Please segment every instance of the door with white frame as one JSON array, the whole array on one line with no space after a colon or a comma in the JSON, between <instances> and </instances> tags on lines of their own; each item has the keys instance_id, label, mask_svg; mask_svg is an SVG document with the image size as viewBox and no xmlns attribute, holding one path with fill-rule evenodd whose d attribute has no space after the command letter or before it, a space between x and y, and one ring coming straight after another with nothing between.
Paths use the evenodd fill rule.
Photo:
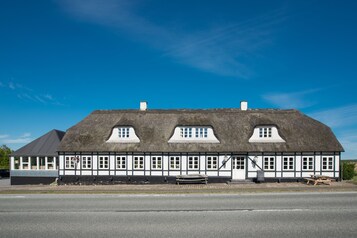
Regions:
<instances>
[{"instance_id":1,"label":"door with white frame","mask_svg":"<svg viewBox=\"0 0 357 238\"><path fill-rule=\"evenodd\" d=\"M232 180L245 180L246 178L246 160L245 156L233 156L232 159Z\"/></svg>"}]
</instances>

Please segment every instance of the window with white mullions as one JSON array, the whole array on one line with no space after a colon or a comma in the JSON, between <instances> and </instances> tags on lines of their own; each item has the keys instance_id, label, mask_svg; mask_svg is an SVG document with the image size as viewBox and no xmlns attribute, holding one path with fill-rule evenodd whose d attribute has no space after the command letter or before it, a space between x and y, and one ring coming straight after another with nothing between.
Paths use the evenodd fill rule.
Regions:
<instances>
[{"instance_id":1,"label":"window with white mullions","mask_svg":"<svg viewBox=\"0 0 357 238\"><path fill-rule=\"evenodd\" d=\"M333 170L333 157L323 157L322 160L322 170Z\"/></svg>"},{"instance_id":2,"label":"window with white mullions","mask_svg":"<svg viewBox=\"0 0 357 238\"><path fill-rule=\"evenodd\" d=\"M275 157L264 157L264 170L274 170L275 168Z\"/></svg>"},{"instance_id":3,"label":"window with white mullions","mask_svg":"<svg viewBox=\"0 0 357 238\"><path fill-rule=\"evenodd\" d=\"M128 127L122 127L118 128L118 137L121 138L129 138L129 134L130 136L129 132L130 128Z\"/></svg>"},{"instance_id":4,"label":"window with white mullions","mask_svg":"<svg viewBox=\"0 0 357 238\"><path fill-rule=\"evenodd\" d=\"M126 157L124 156L120 156L116 157L116 168L119 169L125 169L126 167Z\"/></svg>"},{"instance_id":5,"label":"window with white mullions","mask_svg":"<svg viewBox=\"0 0 357 238\"><path fill-rule=\"evenodd\" d=\"M233 169L237 169L240 170L244 169L245 163L245 158L243 157L232 157L233 164L232 165Z\"/></svg>"},{"instance_id":6,"label":"window with white mullions","mask_svg":"<svg viewBox=\"0 0 357 238\"><path fill-rule=\"evenodd\" d=\"M188 169L191 170L195 170L199 169L199 157L197 156L189 156L188 159Z\"/></svg>"},{"instance_id":7,"label":"window with white mullions","mask_svg":"<svg viewBox=\"0 0 357 238\"><path fill-rule=\"evenodd\" d=\"M314 158L312 157L303 157L302 160L303 164L302 165L302 170L308 170L310 171L314 169Z\"/></svg>"},{"instance_id":8,"label":"window with white mullions","mask_svg":"<svg viewBox=\"0 0 357 238\"><path fill-rule=\"evenodd\" d=\"M134 159L134 169L139 170L144 169L144 157L140 156L135 156Z\"/></svg>"},{"instance_id":9,"label":"window with white mullions","mask_svg":"<svg viewBox=\"0 0 357 238\"><path fill-rule=\"evenodd\" d=\"M109 167L109 157L105 156L100 156L99 159L99 169L108 169Z\"/></svg>"},{"instance_id":10,"label":"window with white mullions","mask_svg":"<svg viewBox=\"0 0 357 238\"><path fill-rule=\"evenodd\" d=\"M260 127L259 130L259 137L262 138L268 138L272 137L272 128L270 127Z\"/></svg>"},{"instance_id":11,"label":"window with white mullions","mask_svg":"<svg viewBox=\"0 0 357 238\"><path fill-rule=\"evenodd\" d=\"M218 168L218 157L214 156L208 156L207 159L207 169L210 170L214 170Z\"/></svg>"},{"instance_id":12,"label":"window with white mullions","mask_svg":"<svg viewBox=\"0 0 357 238\"><path fill-rule=\"evenodd\" d=\"M92 158L87 156L83 156L82 159L82 168L85 169L91 169L92 167Z\"/></svg>"},{"instance_id":13,"label":"window with white mullions","mask_svg":"<svg viewBox=\"0 0 357 238\"><path fill-rule=\"evenodd\" d=\"M294 170L294 157L283 157L283 170Z\"/></svg>"},{"instance_id":14,"label":"window with white mullions","mask_svg":"<svg viewBox=\"0 0 357 238\"><path fill-rule=\"evenodd\" d=\"M181 169L180 168L180 157L178 156L171 156L170 159L170 169L175 170Z\"/></svg>"},{"instance_id":15,"label":"window with white mullions","mask_svg":"<svg viewBox=\"0 0 357 238\"><path fill-rule=\"evenodd\" d=\"M151 166L153 170L157 170L162 168L162 157L157 157L155 156L151 158L151 160L152 166Z\"/></svg>"},{"instance_id":16,"label":"window with white mullions","mask_svg":"<svg viewBox=\"0 0 357 238\"><path fill-rule=\"evenodd\" d=\"M75 162L73 158L74 157L65 157L65 168L68 169L74 169L75 167Z\"/></svg>"},{"instance_id":17,"label":"window with white mullions","mask_svg":"<svg viewBox=\"0 0 357 238\"><path fill-rule=\"evenodd\" d=\"M206 128L195 128L195 137L198 138L207 138L208 134L207 130L208 132L208 129Z\"/></svg>"}]
</instances>

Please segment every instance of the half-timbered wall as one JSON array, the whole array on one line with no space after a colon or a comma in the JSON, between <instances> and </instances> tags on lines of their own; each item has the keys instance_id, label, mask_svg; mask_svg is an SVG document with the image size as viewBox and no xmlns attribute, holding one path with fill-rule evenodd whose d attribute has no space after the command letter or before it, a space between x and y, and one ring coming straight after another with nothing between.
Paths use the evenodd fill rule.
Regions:
<instances>
[{"instance_id":1,"label":"half-timbered wall","mask_svg":"<svg viewBox=\"0 0 357 238\"><path fill-rule=\"evenodd\" d=\"M60 157L59 176L71 175L102 176L172 176L190 174L206 174L213 177L232 177L232 156L244 156L246 161L246 179L253 179L257 177L257 170L263 170L265 178L297 178L310 177L311 174L325 175L337 178L340 176L339 170L340 156L340 152L332 153L315 152L313 153L250 153L227 153L223 154L215 153L115 153L60 153ZM92 165L88 168L88 162L83 162L83 160L88 160L89 157ZM70 166L66 165L66 161L74 160ZM266 162L270 164L266 168ZM177 159L179 162L177 166Z\"/></svg>"}]
</instances>

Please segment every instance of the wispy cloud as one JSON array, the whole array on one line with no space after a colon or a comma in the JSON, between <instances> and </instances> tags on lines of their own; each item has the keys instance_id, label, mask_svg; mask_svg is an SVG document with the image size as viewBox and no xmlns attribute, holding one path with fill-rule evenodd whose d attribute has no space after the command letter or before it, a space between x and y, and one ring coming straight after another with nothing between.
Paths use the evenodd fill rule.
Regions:
<instances>
[{"instance_id":1,"label":"wispy cloud","mask_svg":"<svg viewBox=\"0 0 357 238\"><path fill-rule=\"evenodd\" d=\"M274 105L279 107L280 108L295 108L300 109L310 107L316 104L316 102L310 99L309 96L317 92L322 90L320 89L310 89L304 91L285 93L270 93L263 95L262 96L263 99Z\"/></svg>"},{"instance_id":2,"label":"wispy cloud","mask_svg":"<svg viewBox=\"0 0 357 238\"><path fill-rule=\"evenodd\" d=\"M30 133L25 133L17 137L13 138L8 135L2 135L6 137L1 137L0 135L0 142L4 144L21 144L28 143L33 140Z\"/></svg>"},{"instance_id":3,"label":"wispy cloud","mask_svg":"<svg viewBox=\"0 0 357 238\"><path fill-rule=\"evenodd\" d=\"M347 133L342 133L342 134L338 136L341 144L342 144L344 148L346 153L342 156L346 159L357 159L357 131L356 129L353 133L352 135L351 132Z\"/></svg>"},{"instance_id":4,"label":"wispy cloud","mask_svg":"<svg viewBox=\"0 0 357 238\"><path fill-rule=\"evenodd\" d=\"M159 50L164 57L169 57L180 63L203 71L210 72L215 74L243 78L248 78L252 72L248 68L241 59L245 57L254 57L260 48L272 42L272 34L277 25L286 18L284 9L280 9L240 22L236 22L219 26L215 26L210 29L202 29L198 31L180 31L174 27L171 28L157 24L135 13L135 5L133 1L127 1L109 0L104 2L97 0L66 0L64 1L58 1L61 7L73 16L80 19L115 29L127 34L137 41L141 41L150 46Z\"/></svg>"},{"instance_id":5,"label":"wispy cloud","mask_svg":"<svg viewBox=\"0 0 357 238\"><path fill-rule=\"evenodd\" d=\"M311 113L310 115L314 118L315 118L325 123L330 126L335 128L342 127L346 127L356 125L357 127L357 104L353 104L351 105L328 109Z\"/></svg>"},{"instance_id":6,"label":"wispy cloud","mask_svg":"<svg viewBox=\"0 0 357 238\"><path fill-rule=\"evenodd\" d=\"M15 82L13 81L9 81L11 82L5 83L0 82L1 83L0 85L2 88L6 88L15 94L16 97L24 101L30 101L47 105L47 104L54 105L63 105L50 94L48 93L42 94L38 93L34 90L23 85Z\"/></svg>"},{"instance_id":7,"label":"wispy cloud","mask_svg":"<svg viewBox=\"0 0 357 238\"><path fill-rule=\"evenodd\" d=\"M0 135L0 139L8 138L10 136L6 134L3 135Z\"/></svg>"}]
</instances>

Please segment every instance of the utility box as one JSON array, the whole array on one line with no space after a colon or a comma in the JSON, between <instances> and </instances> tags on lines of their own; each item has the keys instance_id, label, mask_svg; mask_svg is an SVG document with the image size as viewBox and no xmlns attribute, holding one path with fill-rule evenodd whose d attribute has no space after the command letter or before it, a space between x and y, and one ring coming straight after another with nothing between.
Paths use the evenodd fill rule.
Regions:
<instances>
[{"instance_id":1,"label":"utility box","mask_svg":"<svg viewBox=\"0 0 357 238\"><path fill-rule=\"evenodd\" d=\"M258 170L257 173L257 182L264 182L265 180L264 175L264 171L260 170Z\"/></svg>"}]
</instances>

